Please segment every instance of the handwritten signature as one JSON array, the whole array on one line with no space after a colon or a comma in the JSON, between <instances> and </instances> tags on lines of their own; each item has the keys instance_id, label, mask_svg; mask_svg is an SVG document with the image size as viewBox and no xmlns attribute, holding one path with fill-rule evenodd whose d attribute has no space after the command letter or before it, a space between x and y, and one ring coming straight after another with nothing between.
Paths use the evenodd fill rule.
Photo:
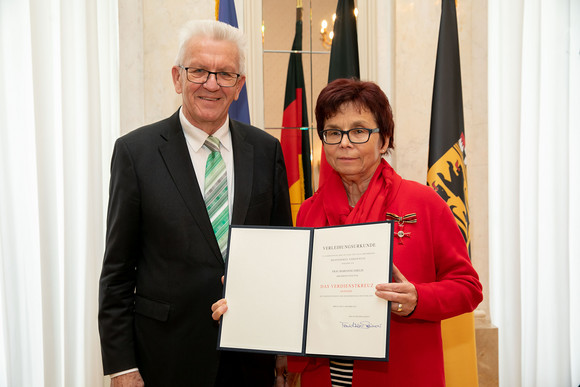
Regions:
<instances>
[{"instance_id":1,"label":"handwritten signature","mask_svg":"<svg viewBox=\"0 0 580 387\"><path fill-rule=\"evenodd\" d=\"M378 324L369 322L370 321L352 322L344 322L340 322L342 328L355 328L362 329L379 328L383 325L382 324Z\"/></svg>"}]
</instances>

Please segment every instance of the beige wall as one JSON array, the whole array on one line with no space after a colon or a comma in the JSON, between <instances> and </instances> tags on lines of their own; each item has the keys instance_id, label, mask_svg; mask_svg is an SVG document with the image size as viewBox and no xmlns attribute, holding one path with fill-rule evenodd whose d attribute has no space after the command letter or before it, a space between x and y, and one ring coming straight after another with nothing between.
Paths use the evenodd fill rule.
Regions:
<instances>
[{"instance_id":1,"label":"beige wall","mask_svg":"<svg viewBox=\"0 0 580 387\"><path fill-rule=\"evenodd\" d=\"M405 178L425 183L426 179L431 101L441 4L441 0L358 0L362 7L378 13L374 17L358 18L377 22L378 28L387 22L391 36L362 34L364 49L370 53L361 58L361 67L372 70L363 72L385 89L394 107L396 148L391 161L396 170ZM214 18L214 1L206 0L147 0L125 0L120 3L121 129L123 133L142 125L169 116L180 104L180 97L175 94L171 80L171 69L177 48L177 31L186 20ZM484 286L484 301L475 313L478 325L489 329L488 211L487 164L487 1L457 0L457 7L461 56L468 173L469 200L472 240L472 259ZM266 23L265 49L290 49L294 32L295 0L264 0L265 7L260 9L258 0L237 0L239 22L244 29L253 31L260 26L243 25L245 20L272 20ZM250 100L264 103L264 116L256 120L266 127L280 126L288 54L265 54L262 68L250 68L249 76L264 78L265 91L248 90L260 97ZM327 9L335 6L337 0L313 0L313 51L324 50L318 40L319 19L329 17ZM314 60L314 100L327 75L315 75L325 72L329 57L319 53ZM304 56L305 75L308 90L310 86L309 56ZM244 12L253 14L253 19L243 16ZM305 33L309 30L305 13ZM310 4L308 0L303 0L306 7ZM307 103L311 104L310 90Z\"/></svg>"}]
</instances>

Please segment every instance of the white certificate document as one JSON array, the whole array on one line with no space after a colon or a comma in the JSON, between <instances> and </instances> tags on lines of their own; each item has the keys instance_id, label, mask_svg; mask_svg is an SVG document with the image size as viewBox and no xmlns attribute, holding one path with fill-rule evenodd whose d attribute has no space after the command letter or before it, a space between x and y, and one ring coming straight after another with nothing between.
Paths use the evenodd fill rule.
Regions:
<instances>
[{"instance_id":1,"label":"white certificate document","mask_svg":"<svg viewBox=\"0 0 580 387\"><path fill-rule=\"evenodd\" d=\"M390 321L390 309L388 303L374 294L376 284L390 282L392 266L392 221L366 224L319 228L299 228L231 226L223 294L228 303L228 309L221 321L218 348L225 350L252 351L309 356L333 356L379 360L388 360L388 348Z\"/></svg>"}]
</instances>

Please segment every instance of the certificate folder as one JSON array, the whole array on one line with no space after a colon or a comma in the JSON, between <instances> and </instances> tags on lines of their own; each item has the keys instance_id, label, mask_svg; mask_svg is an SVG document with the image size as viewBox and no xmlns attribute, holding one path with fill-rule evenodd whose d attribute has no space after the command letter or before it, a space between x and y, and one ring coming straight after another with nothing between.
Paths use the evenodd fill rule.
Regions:
<instances>
[{"instance_id":1,"label":"certificate folder","mask_svg":"<svg viewBox=\"0 0 580 387\"><path fill-rule=\"evenodd\" d=\"M224 296L228 303L228 311L222 316L217 349L272 353L305 356L326 356L388 361L390 318L390 303L375 295L375 285L390 282L392 267L392 221L374 223L317 228L231 226L224 283Z\"/></svg>"}]
</instances>

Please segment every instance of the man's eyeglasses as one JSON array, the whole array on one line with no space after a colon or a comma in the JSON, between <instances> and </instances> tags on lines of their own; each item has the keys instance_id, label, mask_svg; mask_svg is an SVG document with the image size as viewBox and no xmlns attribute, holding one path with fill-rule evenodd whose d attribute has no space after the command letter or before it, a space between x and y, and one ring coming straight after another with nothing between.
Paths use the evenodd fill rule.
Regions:
<instances>
[{"instance_id":1,"label":"man's eyeglasses","mask_svg":"<svg viewBox=\"0 0 580 387\"><path fill-rule=\"evenodd\" d=\"M354 144L362 144L368 142L372 133L377 133L381 130L378 128L371 129L367 128L355 128L345 131L334 129L328 129L322 131L322 138L324 142L329 145L334 145L339 144L342 140L343 136L346 134L350 142Z\"/></svg>"},{"instance_id":2,"label":"man's eyeglasses","mask_svg":"<svg viewBox=\"0 0 580 387\"><path fill-rule=\"evenodd\" d=\"M198 84L202 84L206 83L209 78L211 74L215 75L215 78L218 85L222 87L232 87L236 85L239 78L241 74L219 71L221 72L214 72L203 69L189 67L185 67L181 64L180 67L186 71L188 81Z\"/></svg>"}]
</instances>

